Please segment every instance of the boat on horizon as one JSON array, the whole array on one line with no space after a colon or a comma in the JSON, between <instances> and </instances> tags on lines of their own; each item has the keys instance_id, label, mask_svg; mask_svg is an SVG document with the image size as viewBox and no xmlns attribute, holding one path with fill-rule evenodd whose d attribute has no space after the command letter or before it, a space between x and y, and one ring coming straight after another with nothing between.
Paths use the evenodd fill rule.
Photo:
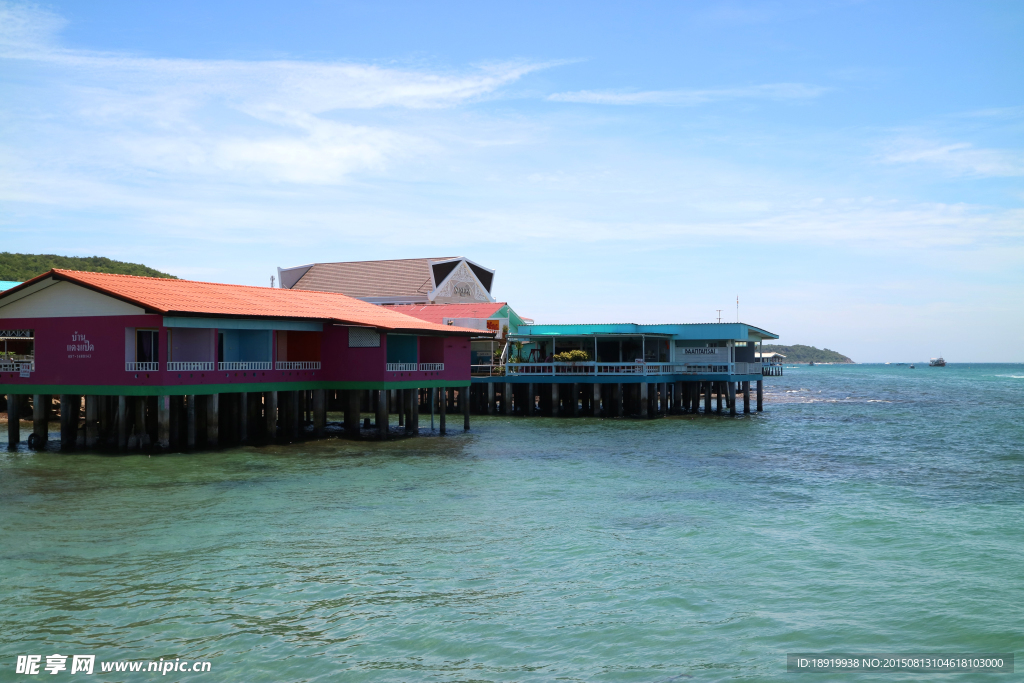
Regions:
<instances>
[{"instance_id":1,"label":"boat on horizon","mask_svg":"<svg viewBox=\"0 0 1024 683\"><path fill-rule=\"evenodd\" d=\"M935 358L931 358L929 362L929 367L946 367L946 362L942 356Z\"/></svg>"}]
</instances>

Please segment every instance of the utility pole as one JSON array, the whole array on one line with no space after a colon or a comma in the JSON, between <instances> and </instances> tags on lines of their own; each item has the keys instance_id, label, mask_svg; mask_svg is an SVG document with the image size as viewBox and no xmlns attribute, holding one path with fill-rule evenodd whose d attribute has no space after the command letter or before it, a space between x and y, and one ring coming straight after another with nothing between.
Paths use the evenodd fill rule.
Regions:
<instances>
[{"instance_id":1,"label":"utility pole","mask_svg":"<svg viewBox=\"0 0 1024 683\"><path fill-rule=\"evenodd\" d=\"M273 288L274 288L275 284L275 276L272 275L270 278L270 287Z\"/></svg>"},{"instance_id":2,"label":"utility pole","mask_svg":"<svg viewBox=\"0 0 1024 683\"><path fill-rule=\"evenodd\" d=\"M721 323L721 313L722 309L716 309L718 313L718 318L717 322L720 323Z\"/></svg>"}]
</instances>

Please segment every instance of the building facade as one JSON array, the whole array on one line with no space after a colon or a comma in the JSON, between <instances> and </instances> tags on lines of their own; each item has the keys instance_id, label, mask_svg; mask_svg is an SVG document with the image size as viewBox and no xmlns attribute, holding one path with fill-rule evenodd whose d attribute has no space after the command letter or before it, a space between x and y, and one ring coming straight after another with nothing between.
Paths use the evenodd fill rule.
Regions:
<instances>
[{"instance_id":1,"label":"building facade","mask_svg":"<svg viewBox=\"0 0 1024 683\"><path fill-rule=\"evenodd\" d=\"M56 394L70 406L85 396L86 430L98 426L98 411L117 413L120 447L129 418L124 415L128 398L144 413L133 430L164 448L170 447L175 431L189 447L195 443L195 397L203 397L208 433L217 433L220 404L230 403L239 423L260 422L268 438L276 438L281 430L297 432L299 411L312 415L321 432L328 394L351 413L351 402L371 391L379 417L381 404L394 403L400 390L413 413L425 389L468 385L470 377L470 338L481 335L479 330L429 322L340 294L58 270L53 270L0 294L0 337L8 344L0 368L0 393L7 394L9 407L28 395L40 407ZM171 414L183 411L188 426L172 430ZM68 434L62 422L62 439L77 439Z\"/></svg>"}]
</instances>

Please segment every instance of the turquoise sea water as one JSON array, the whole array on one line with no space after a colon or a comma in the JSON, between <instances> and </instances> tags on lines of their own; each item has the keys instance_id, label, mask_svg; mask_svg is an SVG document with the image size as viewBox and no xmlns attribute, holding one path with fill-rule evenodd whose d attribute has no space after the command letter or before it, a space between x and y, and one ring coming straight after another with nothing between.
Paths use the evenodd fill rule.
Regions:
<instances>
[{"instance_id":1,"label":"turquoise sea water","mask_svg":"<svg viewBox=\"0 0 1024 683\"><path fill-rule=\"evenodd\" d=\"M1011 652L1024 650L1024 365L951 365L943 369L872 366L804 366L767 380L766 413L735 418L674 417L652 421L475 417L470 434L382 443L325 442L165 457L0 453L0 680L33 680L13 673L16 654L96 654L98 660L210 659L213 672L163 675L162 680L285 681L783 681L787 652ZM812 681L1020 680L1011 675L807 674ZM153 672L85 677L92 680L151 680ZM75 679L66 671L46 680Z\"/></svg>"}]
</instances>

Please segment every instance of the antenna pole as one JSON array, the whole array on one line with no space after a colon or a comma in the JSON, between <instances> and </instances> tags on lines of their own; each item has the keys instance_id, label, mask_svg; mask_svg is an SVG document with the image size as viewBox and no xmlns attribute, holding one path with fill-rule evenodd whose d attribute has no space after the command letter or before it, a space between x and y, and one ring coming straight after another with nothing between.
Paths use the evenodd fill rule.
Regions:
<instances>
[{"instance_id":1,"label":"antenna pole","mask_svg":"<svg viewBox=\"0 0 1024 683\"><path fill-rule=\"evenodd\" d=\"M720 323L721 323L721 313L722 309L716 309L718 313L718 318L717 322Z\"/></svg>"},{"instance_id":2,"label":"antenna pole","mask_svg":"<svg viewBox=\"0 0 1024 683\"><path fill-rule=\"evenodd\" d=\"M737 316L736 320L738 324L739 321L739 298L737 294L736 301L736 312Z\"/></svg>"},{"instance_id":3,"label":"antenna pole","mask_svg":"<svg viewBox=\"0 0 1024 683\"><path fill-rule=\"evenodd\" d=\"M273 288L274 288L275 284L275 276L272 275L270 278L270 287Z\"/></svg>"}]
</instances>

